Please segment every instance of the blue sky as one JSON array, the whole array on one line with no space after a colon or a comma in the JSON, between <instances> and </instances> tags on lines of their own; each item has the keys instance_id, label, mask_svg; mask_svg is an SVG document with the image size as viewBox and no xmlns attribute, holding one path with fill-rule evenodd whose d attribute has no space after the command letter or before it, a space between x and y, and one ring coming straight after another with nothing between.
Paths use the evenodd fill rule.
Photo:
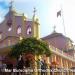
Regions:
<instances>
[{"instance_id":1,"label":"blue sky","mask_svg":"<svg viewBox=\"0 0 75 75\"><path fill-rule=\"evenodd\" d=\"M75 30L74 26L75 28L75 0L14 0L14 3L13 4L15 8L18 12L24 13L30 18L32 18L33 13L33 9L35 6L37 11L36 14L39 18L41 29L40 28L41 32L41 37L45 36L51 33L52 33L53 29L54 24L56 27L56 31L60 33L63 33L64 35L64 29L63 24L65 25L66 31L66 36L70 37L74 42L75 40L75 35L74 37L75 31L73 30ZM8 5L10 1L11 0L0 0L0 20L2 20L4 15L8 12ZM60 17L60 15L57 19L57 11L61 10L62 7L63 12L63 16ZM63 20L64 18L64 24L63 22L62 18Z\"/></svg>"}]
</instances>

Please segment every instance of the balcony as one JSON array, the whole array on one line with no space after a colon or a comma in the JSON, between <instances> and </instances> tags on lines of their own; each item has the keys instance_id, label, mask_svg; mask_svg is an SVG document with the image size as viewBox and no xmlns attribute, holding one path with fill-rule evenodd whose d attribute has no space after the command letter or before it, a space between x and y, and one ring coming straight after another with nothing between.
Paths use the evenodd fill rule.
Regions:
<instances>
[{"instance_id":1,"label":"balcony","mask_svg":"<svg viewBox=\"0 0 75 75\"><path fill-rule=\"evenodd\" d=\"M75 62L75 57L72 56L64 52L63 51L56 48L50 45L49 46L50 50L54 53L58 55L71 61Z\"/></svg>"}]
</instances>

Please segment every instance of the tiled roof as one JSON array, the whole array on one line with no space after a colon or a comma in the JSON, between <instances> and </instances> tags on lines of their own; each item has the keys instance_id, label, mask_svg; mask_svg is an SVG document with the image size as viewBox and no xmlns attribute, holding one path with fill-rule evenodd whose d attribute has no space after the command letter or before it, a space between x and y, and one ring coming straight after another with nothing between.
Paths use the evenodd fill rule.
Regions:
<instances>
[{"instance_id":1,"label":"tiled roof","mask_svg":"<svg viewBox=\"0 0 75 75\"><path fill-rule=\"evenodd\" d=\"M65 36L61 33L53 32L54 33L50 34L49 35L42 38L41 37L42 40L54 38L60 36L64 38L65 39L70 40L73 44L73 42L70 38Z\"/></svg>"},{"instance_id":2,"label":"tiled roof","mask_svg":"<svg viewBox=\"0 0 75 75\"><path fill-rule=\"evenodd\" d=\"M48 36L43 37L42 39L48 39L56 37L61 36L64 38L68 38L66 37L62 34L61 33L53 32L53 33L48 35Z\"/></svg>"}]
</instances>

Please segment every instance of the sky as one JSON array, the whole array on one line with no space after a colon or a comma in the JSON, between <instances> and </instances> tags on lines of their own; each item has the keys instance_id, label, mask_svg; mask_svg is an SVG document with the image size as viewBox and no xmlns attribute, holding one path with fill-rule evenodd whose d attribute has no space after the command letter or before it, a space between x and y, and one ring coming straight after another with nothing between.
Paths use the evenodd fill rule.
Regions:
<instances>
[{"instance_id":1,"label":"sky","mask_svg":"<svg viewBox=\"0 0 75 75\"><path fill-rule=\"evenodd\" d=\"M40 33L41 37L43 37L52 33L54 29L54 26L56 26L56 31L60 33L62 33L68 37L70 37L74 42L75 44L75 0L13 0L14 1L13 4L14 9L20 13L24 13L28 18L32 18L33 14L33 8L36 7L36 16L38 16L40 24ZM12 0L1 0L0 1L0 21L1 21L3 20L5 15L8 11L9 2ZM57 17L57 13L60 9L62 11L61 13L62 15ZM64 30L64 25L65 27L65 33Z\"/></svg>"}]
</instances>

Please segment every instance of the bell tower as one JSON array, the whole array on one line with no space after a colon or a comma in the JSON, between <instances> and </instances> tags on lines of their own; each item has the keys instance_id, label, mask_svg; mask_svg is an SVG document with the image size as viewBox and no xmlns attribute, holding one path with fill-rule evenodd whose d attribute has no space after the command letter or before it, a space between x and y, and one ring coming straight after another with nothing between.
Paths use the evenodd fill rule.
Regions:
<instances>
[{"instance_id":1,"label":"bell tower","mask_svg":"<svg viewBox=\"0 0 75 75\"><path fill-rule=\"evenodd\" d=\"M34 8L32 20L28 21L30 20L26 21L25 27L26 29L25 28L26 32L25 37L27 38L32 37L39 38L39 28L40 24L39 23L38 18L35 17L36 9Z\"/></svg>"}]
</instances>

